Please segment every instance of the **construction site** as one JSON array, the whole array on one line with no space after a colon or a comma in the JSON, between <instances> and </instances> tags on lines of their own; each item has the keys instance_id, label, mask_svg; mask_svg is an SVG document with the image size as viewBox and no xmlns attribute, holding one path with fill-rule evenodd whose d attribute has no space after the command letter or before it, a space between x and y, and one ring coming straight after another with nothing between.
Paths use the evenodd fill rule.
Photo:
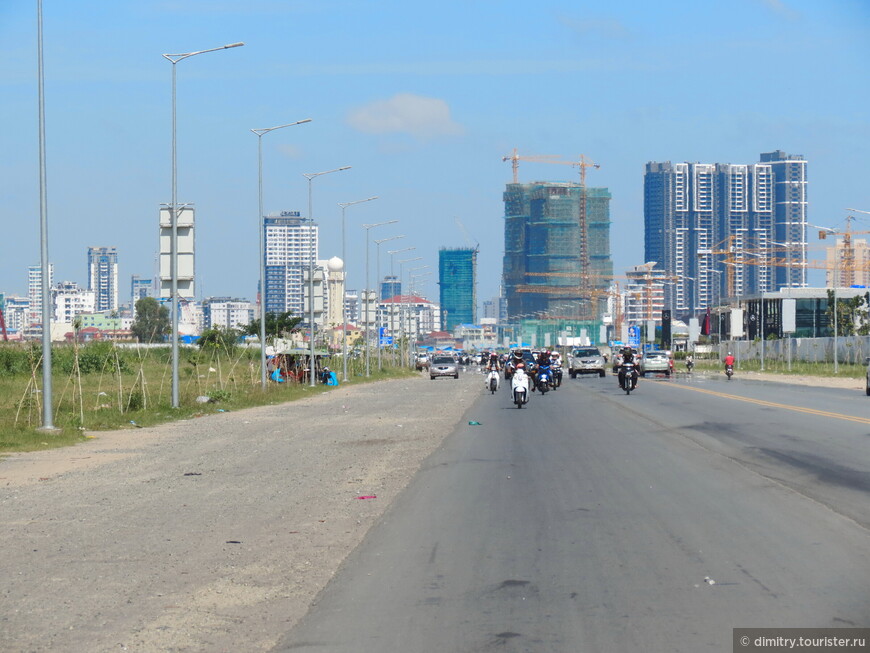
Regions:
<instances>
[{"instance_id":1,"label":"construction site","mask_svg":"<svg viewBox=\"0 0 870 653\"><path fill-rule=\"evenodd\" d=\"M576 161L565 161L553 156L522 156L515 149L512 155L503 157L503 161L512 161L513 181L507 185L504 193L505 215L505 251L503 265L503 279L509 322L520 325L523 338L529 337L543 344L556 344L555 338L585 333L594 340L598 338L603 316L607 311L607 294L614 275L610 249L610 226L609 207L611 196L607 188L586 187L586 170L600 167L582 156ZM580 169L579 182L553 181L518 182L519 161L531 161L576 167Z\"/></svg>"}]
</instances>

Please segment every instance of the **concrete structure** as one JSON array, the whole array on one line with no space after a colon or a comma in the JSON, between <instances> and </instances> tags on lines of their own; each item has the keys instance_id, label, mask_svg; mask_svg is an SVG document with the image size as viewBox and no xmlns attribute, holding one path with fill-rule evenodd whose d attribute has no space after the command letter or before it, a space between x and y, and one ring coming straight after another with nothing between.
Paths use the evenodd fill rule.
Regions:
<instances>
[{"instance_id":1,"label":"concrete structure","mask_svg":"<svg viewBox=\"0 0 870 653\"><path fill-rule=\"evenodd\" d=\"M53 312L52 320L60 324L72 325L77 316L84 313L93 313L95 309L95 295L94 291L81 288L74 282L64 281L56 285L51 291L52 296Z\"/></svg>"},{"instance_id":2,"label":"concrete structure","mask_svg":"<svg viewBox=\"0 0 870 653\"><path fill-rule=\"evenodd\" d=\"M28 325L42 324L42 286L41 265L37 265L28 267L28 295L30 302L30 312L27 320ZM54 285L54 264L49 262L48 279L48 283L49 289Z\"/></svg>"},{"instance_id":3,"label":"concrete structure","mask_svg":"<svg viewBox=\"0 0 870 653\"><path fill-rule=\"evenodd\" d=\"M657 268L655 263L650 262L642 265L636 266L626 272L626 280L624 290L621 294L624 302L622 313L624 325L639 325L651 320L661 323L661 313L665 306L665 288L667 283L665 272Z\"/></svg>"},{"instance_id":4,"label":"concrete structure","mask_svg":"<svg viewBox=\"0 0 870 653\"><path fill-rule=\"evenodd\" d=\"M242 299L223 297L212 297L204 300L202 304L203 328L243 329L255 318L255 307L251 302Z\"/></svg>"},{"instance_id":5,"label":"concrete structure","mask_svg":"<svg viewBox=\"0 0 870 653\"><path fill-rule=\"evenodd\" d=\"M778 150L761 155L761 163L736 165L726 164L647 162L644 178L645 259L657 263L676 283L665 288L665 305L678 316L688 317L715 303L718 297L740 297L785 286L806 286L806 163L801 156L790 156Z\"/></svg>"},{"instance_id":6,"label":"concrete structure","mask_svg":"<svg viewBox=\"0 0 870 653\"><path fill-rule=\"evenodd\" d=\"M342 259L336 256L328 260L326 264L327 272L327 318L326 323L328 327L342 326L342 300L345 294L345 276L344 263Z\"/></svg>"},{"instance_id":7,"label":"concrete structure","mask_svg":"<svg viewBox=\"0 0 870 653\"><path fill-rule=\"evenodd\" d=\"M143 278L138 275L131 275L131 297L132 305L135 306L135 302L146 297L155 297L153 278Z\"/></svg>"},{"instance_id":8,"label":"concrete structure","mask_svg":"<svg viewBox=\"0 0 870 653\"><path fill-rule=\"evenodd\" d=\"M850 245L846 247L845 239L837 239L833 247L829 247L825 249L827 266L826 275L826 285L829 289L835 286L844 287L855 285L870 287L870 248L866 239L854 239L850 238Z\"/></svg>"},{"instance_id":9,"label":"concrete structure","mask_svg":"<svg viewBox=\"0 0 870 653\"><path fill-rule=\"evenodd\" d=\"M22 297L11 295L4 296L4 304L3 308L6 327L8 333L21 333L29 324L31 303L29 297Z\"/></svg>"},{"instance_id":10,"label":"concrete structure","mask_svg":"<svg viewBox=\"0 0 870 653\"><path fill-rule=\"evenodd\" d=\"M264 217L266 275L264 297L266 312L279 313L290 311L296 316L302 317L307 321L304 302L307 286L305 282L312 258L316 261L318 246L318 226L310 220L301 217L299 211L284 211Z\"/></svg>"},{"instance_id":11,"label":"concrete structure","mask_svg":"<svg viewBox=\"0 0 870 653\"><path fill-rule=\"evenodd\" d=\"M441 307L426 298L414 295L397 295L381 302L377 306L376 327L385 329L387 334L393 337L394 342L401 338L410 337L413 342L424 335L441 329Z\"/></svg>"},{"instance_id":12,"label":"concrete structure","mask_svg":"<svg viewBox=\"0 0 870 653\"><path fill-rule=\"evenodd\" d=\"M117 310L119 305L118 278L118 258L117 249L113 247L89 247L87 252L88 278L88 290L95 292L95 310L100 311L112 311Z\"/></svg>"}]
</instances>

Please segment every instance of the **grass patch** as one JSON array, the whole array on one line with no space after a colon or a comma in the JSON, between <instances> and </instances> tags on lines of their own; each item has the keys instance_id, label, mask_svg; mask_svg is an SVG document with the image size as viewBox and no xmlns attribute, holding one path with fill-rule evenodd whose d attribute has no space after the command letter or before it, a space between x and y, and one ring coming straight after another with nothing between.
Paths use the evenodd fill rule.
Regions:
<instances>
[{"instance_id":1,"label":"grass patch","mask_svg":"<svg viewBox=\"0 0 870 653\"><path fill-rule=\"evenodd\" d=\"M171 408L171 351L169 347L149 349L122 349L109 343L95 343L84 346L53 346L52 351L52 399L53 431L40 430L43 418L41 352L36 346L0 345L0 454L68 446L84 440L90 432L125 428L133 429L225 411L233 411L258 406L279 404L334 390L334 386L268 382L265 392L261 386L259 351L246 349L205 351L183 348L179 352L179 408ZM364 361L348 360L348 382L354 384L415 375L413 371L392 366L385 360L383 370L373 370L370 377L364 376ZM197 401L198 397L210 397L207 403ZM340 370L340 361L331 368Z\"/></svg>"}]
</instances>

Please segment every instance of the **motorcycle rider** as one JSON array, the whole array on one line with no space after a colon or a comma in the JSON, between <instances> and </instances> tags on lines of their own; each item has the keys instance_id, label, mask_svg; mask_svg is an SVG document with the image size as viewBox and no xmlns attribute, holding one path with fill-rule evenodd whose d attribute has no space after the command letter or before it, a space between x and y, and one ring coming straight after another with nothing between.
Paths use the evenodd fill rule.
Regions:
<instances>
[{"instance_id":1,"label":"motorcycle rider","mask_svg":"<svg viewBox=\"0 0 870 653\"><path fill-rule=\"evenodd\" d=\"M624 388L626 381L626 369L623 365L635 365L635 367L632 371L630 382L632 391L637 385L637 372L636 367L637 361L631 347L626 346L620 354L618 376L620 388Z\"/></svg>"},{"instance_id":2,"label":"motorcycle rider","mask_svg":"<svg viewBox=\"0 0 870 653\"><path fill-rule=\"evenodd\" d=\"M685 363L687 370L687 372L691 373L693 369L694 365L694 363L693 356L690 354L686 356Z\"/></svg>"},{"instance_id":3,"label":"motorcycle rider","mask_svg":"<svg viewBox=\"0 0 870 653\"><path fill-rule=\"evenodd\" d=\"M495 370L496 371L500 371L501 367L501 363L498 354L495 352L491 352L488 357L487 366L486 368L487 372Z\"/></svg>"},{"instance_id":4,"label":"motorcycle rider","mask_svg":"<svg viewBox=\"0 0 870 653\"><path fill-rule=\"evenodd\" d=\"M735 358L730 351L729 351L723 360L726 372L727 373L729 369L733 371L733 367L735 362Z\"/></svg>"}]
</instances>

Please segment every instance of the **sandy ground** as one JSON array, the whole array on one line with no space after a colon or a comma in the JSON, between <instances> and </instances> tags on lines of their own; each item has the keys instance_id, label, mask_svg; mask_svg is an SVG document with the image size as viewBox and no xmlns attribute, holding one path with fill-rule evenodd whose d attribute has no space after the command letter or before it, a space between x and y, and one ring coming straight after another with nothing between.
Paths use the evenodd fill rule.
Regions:
<instances>
[{"instance_id":1,"label":"sandy ground","mask_svg":"<svg viewBox=\"0 0 870 653\"><path fill-rule=\"evenodd\" d=\"M299 620L315 597L427 458L462 421L475 418L465 410L483 393L483 376L469 372L458 379L429 380L427 376L340 388L293 403L222 414L150 428L96 433L94 439L71 448L13 455L0 461L0 577L0 651L267 651ZM863 389L863 381L739 373L751 379Z\"/></svg>"},{"instance_id":2,"label":"sandy ground","mask_svg":"<svg viewBox=\"0 0 870 653\"><path fill-rule=\"evenodd\" d=\"M217 415L152 428L96 433L96 438L71 448L13 455L0 462L0 578L0 651L268 651L303 614L343 561L417 471L421 463L460 422L466 409L483 391L482 376L469 373L457 380L420 377L355 386L349 385L296 402Z\"/></svg>"}]
</instances>

